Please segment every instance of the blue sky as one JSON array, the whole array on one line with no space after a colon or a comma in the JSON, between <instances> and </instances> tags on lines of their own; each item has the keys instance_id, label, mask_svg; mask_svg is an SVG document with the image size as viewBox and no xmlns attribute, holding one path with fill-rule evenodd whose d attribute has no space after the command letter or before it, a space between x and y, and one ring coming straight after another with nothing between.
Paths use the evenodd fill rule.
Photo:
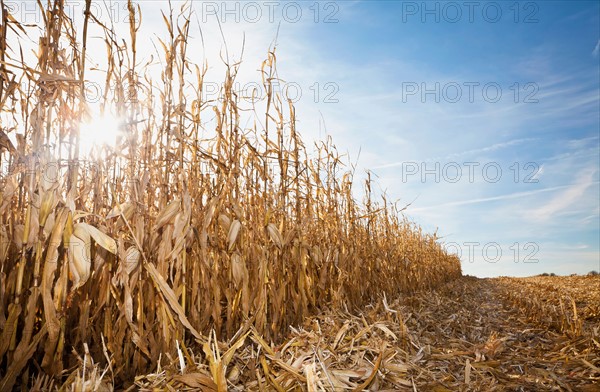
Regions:
<instances>
[{"instance_id":1,"label":"blue sky","mask_svg":"<svg viewBox=\"0 0 600 392\"><path fill-rule=\"evenodd\" d=\"M477 3L471 21L467 8L460 3L427 3L430 13L426 14L421 2L360 2L340 7L340 26L329 26L313 33L324 60L333 47L338 48L332 62L345 71L339 73L341 100L338 111L352 113L351 127L340 132L343 142L358 143L362 149L362 167L373 169L387 193L412 203L407 214L430 230L439 228L446 241L462 251L464 272L480 276L523 275L545 272L582 273L599 268L598 146L599 114L598 46L600 26L598 2L567 2ZM434 91L438 82L440 91L422 96L423 87ZM407 95L407 85L417 86L416 94ZM344 103L363 110L345 110ZM463 18L452 12L458 4ZM456 96L457 84L462 90L462 96ZM495 262L498 249L503 256ZM457 182L457 166L462 172ZM469 168L473 168L473 178L469 178ZM498 167L502 172L496 183ZM491 90L482 90L489 82ZM424 178L423 169L431 171ZM473 86L471 97L467 86Z\"/></svg>"},{"instance_id":2,"label":"blue sky","mask_svg":"<svg viewBox=\"0 0 600 392\"><path fill-rule=\"evenodd\" d=\"M369 169L388 198L409 205L407 215L430 231L437 230L449 247L461 253L464 273L480 276L586 273L600 268L599 142L600 126L600 3L594 1L476 2L339 1L307 2L196 2L192 5L199 24L193 23L188 57L195 62L209 61L208 80L220 84L225 70L218 56L226 50L232 60L240 58L245 37L244 61L237 79L242 83L260 80L259 67L276 36L279 77L299 88L302 94L297 103L298 129L308 144L330 135L338 148L358 164L358 179ZM166 9L165 2L141 1L143 23L138 39L140 63L156 53L157 38L167 36L159 9ZM129 27L121 3L112 6L116 30L127 40ZM103 46L92 28L89 56L103 58ZM106 15L107 3L95 9ZM173 1L176 10L184 3ZM198 24L205 40L202 46Z\"/></svg>"}]
</instances>

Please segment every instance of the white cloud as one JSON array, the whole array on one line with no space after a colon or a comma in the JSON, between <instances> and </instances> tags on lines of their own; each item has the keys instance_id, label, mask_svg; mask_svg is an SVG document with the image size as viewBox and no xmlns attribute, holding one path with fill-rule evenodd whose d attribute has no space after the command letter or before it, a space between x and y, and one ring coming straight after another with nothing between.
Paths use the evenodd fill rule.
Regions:
<instances>
[{"instance_id":1,"label":"white cloud","mask_svg":"<svg viewBox=\"0 0 600 392\"><path fill-rule=\"evenodd\" d=\"M594 181L594 177L598 169L593 168L587 170L580 174L575 184L566 187L565 191L558 194L551 200L547 203L532 211L531 216L532 218L543 221L548 220L556 214L563 212L576 203L583 197L589 187L595 184L598 184L598 181Z\"/></svg>"},{"instance_id":2,"label":"white cloud","mask_svg":"<svg viewBox=\"0 0 600 392\"><path fill-rule=\"evenodd\" d=\"M411 212L417 212L429 210L454 206L461 206L465 205L476 204L493 201L497 201L520 198L535 195L541 193L550 192L563 189L571 189L578 184L573 185L566 185L540 189L532 191L518 192L498 196L479 198L463 200L445 203L433 206L415 208L411 209Z\"/></svg>"},{"instance_id":3,"label":"white cloud","mask_svg":"<svg viewBox=\"0 0 600 392\"><path fill-rule=\"evenodd\" d=\"M521 144L527 142L535 141L535 138L521 138L498 143L488 146L464 151L455 153L449 154L443 157L435 157L423 160L427 162L442 161L467 156L472 156L478 154L492 152L505 148ZM407 161L399 161L395 162L377 166L373 169L378 169L395 167L400 166Z\"/></svg>"},{"instance_id":4,"label":"white cloud","mask_svg":"<svg viewBox=\"0 0 600 392\"><path fill-rule=\"evenodd\" d=\"M599 39L595 47L592 52L592 55L597 58L600 52L600 39Z\"/></svg>"},{"instance_id":5,"label":"white cloud","mask_svg":"<svg viewBox=\"0 0 600 392\"><path fill-rule=\"evenodd\" d=\"M538 182L544 172L545 167L543 163L535 172L531 178L531 181Z\"/></svg>"}]
</instances>

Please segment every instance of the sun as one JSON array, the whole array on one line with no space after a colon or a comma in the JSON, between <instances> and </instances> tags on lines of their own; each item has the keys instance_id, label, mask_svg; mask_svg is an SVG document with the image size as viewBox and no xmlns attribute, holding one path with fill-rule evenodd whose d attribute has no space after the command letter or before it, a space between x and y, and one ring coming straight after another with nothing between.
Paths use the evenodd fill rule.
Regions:
<instances>
[{"instance_id":1,"label":"sun","mask_svg":"<svg viewBox=\"0 0 600 392\"><path fill-rule=\"evenodd\" d=\"M80 139L79 143L80 153L89 156L99 154L103 148L108 148L112 149L116 146L117 140L122 135L123 127L123 120L107 111L97 111L91 110L87 118L82 121L80 125Z\"/></svg>"}]
</instances>

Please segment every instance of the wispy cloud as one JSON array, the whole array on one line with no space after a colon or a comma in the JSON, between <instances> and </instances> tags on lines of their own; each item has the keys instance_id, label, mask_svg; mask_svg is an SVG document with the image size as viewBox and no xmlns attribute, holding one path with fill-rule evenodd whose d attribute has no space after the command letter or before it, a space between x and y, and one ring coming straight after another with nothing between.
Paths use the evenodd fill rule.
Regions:
<instances>
[{"instance_id":1,"label":"wispy cloud","mask_svg":"<svg viewBox=\"0 0 600 392\"><path fill-rule=\"evenodd\" d=\"M531 213L531 216L539 220L545 220L549 219L554 215L561 212L574 204L580 200L590 186L598 183L598 181L594 181L594 176L598 170L594 168L595 169L590 169L582 173L575 184L567 186L565 191L558 194L551 200L547 203L538 208Z\"/></svg>"},{"instance_id":2,"label":"wispy cloud","mask_svg":"<svg viewBox=\"0 0 600 392\"><path fill-rule=\"evenodd\" d=\"M594 57L598 57L600 52L600 39L599 39L595 47L592 52L592 54Z\"/></svg>"},{"instance_id":3,"label":"wispy cloud","mask_svg":"<svg viewBox=\"0 0 600 392\"><path fill-rule=\"evenodd\" d=\"M460 152L454 153L444 156L434 157L425 159L426 162L441 161L467 156L471 156L496 151L505 148L521 144L527 142L535 141L535 138L521 138L499 143L496 143L492 145L475 149L472 149ZM399 161L374 167L374 169L390 168L400 166L406 161Z\"/></svg>"},{"instance_id":4,"label":"wispy cloud","mask_svg":"<svg viewBox=\"0 0 600 392\"><path fill-rule=\"evenodd\" d=\"M531 181L535 182L539 182L539 180L543 174L545 169L545 165L543 163L535 172L531 178Z\"/></svg>"},{"instance_id":5,"label":"wispy cloud","mask_svg":"<svg viewBox=\"0 0 600 392\"><path fill-rule=\"evenodd\" d=\"M545 188L532 191L518 192L497 196L471 199L445 203L433 206L430 206L411 209L411 212L417 212L446 207L468 205L473 204L477 204L486 202L520 198L537 194L571 188L578 184L573 185L567 185ZM594 183L600 183L597 181L588 185L592 185Z\"/></svg>"},{"instance_id":6,"label":"wispy cloud","mask_svg":"<svg viewBox=\"0 0 600 392\"><path fill-rule=\"evenodd\" d=\"M536 140L536 138L519 138L521 139L516 139L494 144L486 147L475 149L468 150L456 153L450 154L444 157L436 158L431 159L433 160L441 159L439 160L455 158L465 156L469 156L496 151L498 150Z\"/></svg>"}]
</instances>

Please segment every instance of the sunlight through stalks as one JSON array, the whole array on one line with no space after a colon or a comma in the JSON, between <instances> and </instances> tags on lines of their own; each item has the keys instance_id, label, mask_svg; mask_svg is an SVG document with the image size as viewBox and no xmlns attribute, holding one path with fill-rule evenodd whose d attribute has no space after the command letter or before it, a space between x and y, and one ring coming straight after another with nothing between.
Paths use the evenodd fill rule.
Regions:
<instances>
[{"instance_id":1,"label":"sunlight through stalks","mask_svg":"<svg viewBox=\"0 0 600 392\"><path fill-rule=\"evenodd\" d=\"M4 51L6 42L15 42L27 33L4 7L0 75L1 128L0 259L0 354L2 374L0 390L9 390L20 380L25 383L37 366L54 378L83 360L70 351L84 352L84 373L73 373L77 384L100 382L98 364L110 360L111 378L123 381L160 367L158 360L166 354L190 360L185 344L205 348L217 385L223 384L228 351L219 341L245 335L251 329L268 341L277 341L290 326L301 324L304 318L326 308L356 308L378 300L382 292L391 298L401 293L430 288L462 275L458 258L445 252L438 239L404 218L393 203L373 197L370 178L365 182L365 202L356 201L353 192L354 173L347 169L330 140L318 144L316 158L308 152L300 136L292 103L271 88L277 74L274 48L260 68L265 91L264 113L255 113L254 127L243 128L241 100L232 89L240 64L228 64L220 99L214 103L201 100L205 69L188 61L186 50L190 21L188 12L164 14L167 38L160 41L164 70L158 81L136 63L136 30L133 22L127 44L105 26L106 59L106 84L118 86L103 94L104 116L91 112L80 88L86 77L86 31L81 37L64 11L62 1L51 2L45 11L37 64L19 63L19 57ZM32 88L21 89L24 79Z\"/></svg>"}]
</instances>

